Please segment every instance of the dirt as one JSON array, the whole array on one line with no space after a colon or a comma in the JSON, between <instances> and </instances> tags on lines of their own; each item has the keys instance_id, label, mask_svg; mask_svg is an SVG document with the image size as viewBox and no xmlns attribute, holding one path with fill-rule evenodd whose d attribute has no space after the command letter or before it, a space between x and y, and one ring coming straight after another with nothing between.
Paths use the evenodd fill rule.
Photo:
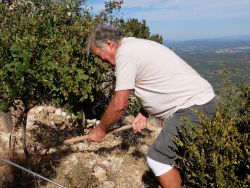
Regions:
<instances>
[{"instance_id":1,"label":"dirt","mask_svg":"<svg viewBox=\"0 0 250 188\"><path fill-rule=\"evenodd\" d=\"M68 146L62 146L63 140L85 134L94 126L99 122L96 120L86 120L84 125L80 126L76 124L74 115L66 113L63 109L57 109L51 106L39 106L30 110L28 117L26 134L28 155L24 155L22 143L22 128L16 126L12 134L0 132L0 156L22 166L47 178L65 187L80 188L84 187L109 188L121 187L122 188L147 188L145 187L155 188L159 187L158 183L154 176L147 166L145 158L148 149L158 133L158 127L157 122L153 119L150 120L150 128L144 131L140 134L133 133L131 130L127 130L112 134L108 134L102 143L90 143L86 141L81 142ZM0 162L0 170L2 174L0 177L0 187L46 187L51 188L57 186L31 174L5 163ZM133 118L129 116L116 124L114 128L130 124ZM13 119L14 123L17 120Z\"/></svg>"}]
</instances>

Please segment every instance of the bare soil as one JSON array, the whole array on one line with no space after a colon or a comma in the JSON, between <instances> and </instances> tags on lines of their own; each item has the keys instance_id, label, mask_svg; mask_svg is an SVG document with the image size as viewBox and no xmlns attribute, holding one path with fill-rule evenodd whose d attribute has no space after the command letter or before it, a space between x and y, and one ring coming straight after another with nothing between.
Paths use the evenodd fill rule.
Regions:
<instances>
[{"instance_id":1,"label":"bare soil","mask_svg":"<svg viewBox=\"0 0 250 188\"><path fill-rule=\"evenodd\" d=\"M102 143L91 143L84 141L67 146L58 148L54 150L50 149L62 144L64 140L85 134L97 123L97 120L86 120L85 125L80 126L75 123L74 116L65 112L61 109L57 109L51 106L42 106L34 108L29 112L28 117L26 134L28 155L24 155L22 141L22 128L16 125L12 133L5 133L0 131L0 156L5 159L9 160L43 176L65 187L80 188L96 187L97 188L113 188L117 187L126 188L147 188L145 187L155 188L159 187L158 183L151 171L148 169L145 158L148 149L158 133L157 123L153 118L150 122L151 127L140 134L134 134L131 130L127 130L113 134L108 134ZM0 187L23 187L27 188L42 187L52 188L57 186L31 174L5 163L0 161ZM113 126L118 127L129 124L134 117L127 117ZM17 115L12 120L16 122Z\"/></svg>"}]
</instances>

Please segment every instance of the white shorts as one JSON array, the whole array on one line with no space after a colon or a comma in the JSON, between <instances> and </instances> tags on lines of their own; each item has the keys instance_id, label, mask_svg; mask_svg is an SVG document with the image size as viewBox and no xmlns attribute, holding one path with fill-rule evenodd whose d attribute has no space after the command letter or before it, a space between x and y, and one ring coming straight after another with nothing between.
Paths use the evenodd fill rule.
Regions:
<instances>
[{"instance_id":1,"label":"white shorts","mask_svg":"<svg viewBox=\"0 0 250 188\"><path fill-rule=\"evenodd\" d=\"M154 160L148 157L147 156L147 161L148 165L151 169L154 172L155 176L160 176L165 173L172 169L173 167L173 166L166 164L161 163Z\"/></svg>"}]
</instances>

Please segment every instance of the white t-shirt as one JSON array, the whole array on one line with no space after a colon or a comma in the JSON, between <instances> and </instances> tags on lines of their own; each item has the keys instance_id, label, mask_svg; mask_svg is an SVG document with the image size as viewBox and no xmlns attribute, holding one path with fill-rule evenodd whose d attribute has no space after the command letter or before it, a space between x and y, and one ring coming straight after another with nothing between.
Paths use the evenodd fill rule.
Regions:
<instances>
[{"instance_id":1,"label":"white t-shirt","mask_svg":"<svg viewBox=\"0 0 250 188\"><path fill-rule=\"evenodd\" d=\"M147 113L159 118L166 119L179 109L187 108L194 105L201 105L206 103L212 99L215 95L212 86L204 79L190 66L172 51L163 45L150 40L140 39L130 37L128 38L123 38L121 44L116 53L115 59L116 65L115 71L116 77L116 91L131 89L135 91L135 95L139 98L144 109Z\"/></svg>"}]
</instances>

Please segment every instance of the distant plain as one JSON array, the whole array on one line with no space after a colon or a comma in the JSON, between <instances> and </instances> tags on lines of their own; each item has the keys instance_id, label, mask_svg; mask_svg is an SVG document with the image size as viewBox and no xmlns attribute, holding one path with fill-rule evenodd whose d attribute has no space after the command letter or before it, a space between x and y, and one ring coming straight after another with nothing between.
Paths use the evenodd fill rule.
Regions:
<instances>
[{"instance_id":1,"label":"distant plain","mask_svg":"<svg viewBox=\"0 0 250 188\"><path fill-rule=\"evenodd\" d=\"M233 79L235 82L239 82L243 79L249 79L250 71L250 39L246 38L247 39L206 39L202 40L182 41L175 42L171 41L165 41L164 44L171 49L195 69L200 74L209 81L215 87L216 91L221 85L222 78L218 75L224 67L227 67L227 70L237 70L234 74Z\"/></svg>"}]
</instances>

